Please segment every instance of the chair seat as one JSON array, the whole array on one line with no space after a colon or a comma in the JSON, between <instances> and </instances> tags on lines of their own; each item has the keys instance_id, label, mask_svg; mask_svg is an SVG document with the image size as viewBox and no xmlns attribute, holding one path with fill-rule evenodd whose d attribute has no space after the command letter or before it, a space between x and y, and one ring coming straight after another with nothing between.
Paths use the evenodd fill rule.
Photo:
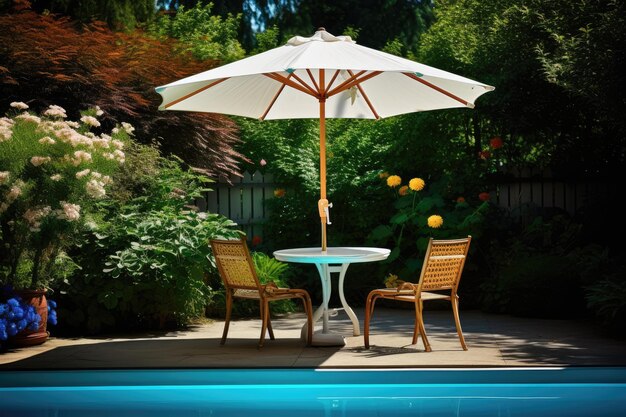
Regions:
<instances>
[{"instance_id":1,"label":"chair seat","mask_svg":"<svg viewBox=\"0 0 626 417\"><path fill-rule=\"evenodd\" d=\"M390 289L383 289L375 290L384 298L389 298L397 300L404 301L415 302L415 296L413 291L398 291L392 288ZM450 300L451 298L449 294L443 294L421 291L421 299L426 301L427 300L433 300L437 299Z\"/></svg>"},{"instance_id":2,"label":"chair seat","mask_svg":"<svg viewBox=\"0 0 626 417\"><path fill-rule=\"evenodd\" d=\"M252 289L234 289L233 294L234 297L250 299L260 299L260 295L258 290Z\"/></svg>"},{"instance_id":3,"label":"chair seat","mask_svg":"<svg viewBox=\"0 0 626 417\"><path fill-rule=\"evenodd\" d=\"M268 299L274 300L287 299L299 297L300 291L287 288L277 288L270 292L266 292L264 296ZM259 300L261 298L258 290L250 289L234 289L233 294L234 297Z\"/></svg>"}]
</instances>

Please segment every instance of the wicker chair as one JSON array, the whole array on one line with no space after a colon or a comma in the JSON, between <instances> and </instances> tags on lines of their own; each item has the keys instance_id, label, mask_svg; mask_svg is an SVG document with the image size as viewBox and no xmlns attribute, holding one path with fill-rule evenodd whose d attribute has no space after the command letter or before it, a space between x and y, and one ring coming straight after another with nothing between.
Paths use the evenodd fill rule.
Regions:
<instances>
[{"instance_id":1,"label":"wicker chair","mask_svg":"<svg viewBox=\"0 0 626 417\"><path fill-rule=\"evenodd\" d=\"M271 339L275 339L271 323L269 309L269 302L279 300L298 298L302 299L307 317L308 330L307 345L310 345L312 338L312 306L310 296L306 290L300 289L279 288L272 282L264 285L260 283L252 260L245 239L239 240L211 240L210 243L218 269L226 290L226 310L225 325L221 341L222 346L225 343L229 328L233 298L254 299L259 300L262 323L261 335L257 347L262 348L267 330Z\"/></svg>"},{"instance_id":2,"label":"wicker chair","mask_svg":"<svg viewBox=\"0 0 626 417\"><path fill-rule=\"evenodd\" d=\"M421 273L419 282L415 284L405 282L397 288L378 289L370 292L367 298L365 310L364 338L365 348L369 348L369 327L376 300L381 298L414 303L415 307L415 324L412 343L416 345L418 334L421 334L427 353L432 350L425 331L423 316L423 301L441 299L451 301L457 332L463 349L467 350L459 319L458 300L457 290L471 241L471 235L464 239L448 240L436 240L430 239ZM445 291L446 293L430 291Z\"/></svg>"}]
</instances>

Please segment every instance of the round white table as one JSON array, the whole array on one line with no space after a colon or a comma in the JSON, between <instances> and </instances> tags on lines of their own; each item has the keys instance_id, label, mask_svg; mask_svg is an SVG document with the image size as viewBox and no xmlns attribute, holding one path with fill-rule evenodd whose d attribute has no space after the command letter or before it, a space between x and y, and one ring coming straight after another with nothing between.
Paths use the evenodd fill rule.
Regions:
<instances>
[{"instance_id":1,"label":"round white table","mask_svg":"<svg viewBox=\"0 0 626 417\"><path fill-rule=\"evenodd\" d=\"M329 302L332 290L331 279L331 273L339 273L338 289L342 307L353 323L353 336L360 336L360 331L358 318L346 301L343 288L346 271L351 263L361 263L385 260L390 254L390 249L367 247L330 247L323 253L320 247L315 248L307 248L287 249L275 251L273 254L276 259L284 262L316 264L322 285L323 298L321 306L313 313L313 324L323 317L323 325L322 332L314 333L312 344L319 346L342 346L346 343L341 335L330 333L328 324L329 320ZM305 328L302 335L306 334Z\"/></svg>"}]
</instances>

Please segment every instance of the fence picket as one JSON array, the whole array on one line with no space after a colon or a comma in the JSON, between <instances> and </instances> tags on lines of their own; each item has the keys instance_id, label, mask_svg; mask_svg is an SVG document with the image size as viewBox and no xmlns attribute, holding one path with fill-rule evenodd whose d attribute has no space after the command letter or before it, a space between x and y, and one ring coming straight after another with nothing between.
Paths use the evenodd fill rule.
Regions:
<instances>
[{"instance_id":1,"label":"fence picket","mask_svg":"<svg viewBox=\"0 0 626 417\"><path fill-rule=\"evenodd\" d=\"M241 176L233 176L229 177L230 185L226 179L221 178L210 187L215 191L207 192L204 198L195 202L199 210L222 214L236 222L249 238L256 236L263 237L263 224L269 215L265 205L265 199L273 196L273 176L256 171L255 173L245 173Z\"/></svg>"}]
</instances>

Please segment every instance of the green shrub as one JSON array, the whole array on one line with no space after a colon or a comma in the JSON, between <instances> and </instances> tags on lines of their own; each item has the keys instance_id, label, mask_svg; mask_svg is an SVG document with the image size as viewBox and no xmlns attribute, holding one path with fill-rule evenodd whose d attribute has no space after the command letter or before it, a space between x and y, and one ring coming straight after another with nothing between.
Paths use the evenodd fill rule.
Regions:
<instances>
[{"instance_id":1,"label":"green shrub","mask_svg":"<svg viewBox=\"0 0 626 417\"><path fill-rule=\"evenodd\" d=\"M402 185L402 179L398 176L390 176L386 179L389 192L395 200L394 209L389 215L388 224L380 224L372 230L368 239L371 244L392 248L390 255L385 262L391 266L390 272L403 280L415 282L419 277L429 238L441 239L460 238L470 235L480 237L485 216L489 209L489 203L485 202L473 207L462 198L446 193L447 183L445 179L428 185L420 178L414 178ZM386 173L381 176L386 178Z\"/></svg>"},{"instance_id":2,"label":"green shrub","mask_svg":"<svg viewBox=\"0 0 626 417\"><path fill-rule=\"evenodd\" d=\"M626 333L626 282L624 279L624 271L622 270L620 274L607 277L585 288L585 293L588 307L592 310L605 328L612 334L624 338Z\"/></svg>"},{"instance_id":3,"label":"green shrub","mask_svg":"<svg viewBox=\"0 0 626 417\"><path fill-rule=\"evenodd\" d=\"M97 107L82 112L81 123L64 119L68 116L63 108L52 105L39 116L26 112L27 104L13 101L9 117L0 118L0 239L3 249L0 253L0 285L9 284L18 288L49 288L57 278L56 260L68 249L79 242L81 233L90 221L92 207L100 200L105 199L112 180L111 176L118 172L125 159L124 147L133 129L128 123L116 127L112 132L95 134L91 130L99 130L100 123L96 117L101 116L103 112Z\"/></svg>"},{"instance_id":4,"label":"green shrub","mask_svg":"<svg viewBox=\"0 0 626 417\"><path fill-rule=\"evenodd\" d=\"M80 268L68 279L63 291L68 299L65 305L68 325L89 332L96 332L109 328L162 327L172 324L185 324L192 318L202 315L204 307L211 302L214 290L207 284L217 273L210 257L209 238L237 237L233 222L220 215L196 212L188 203L206 191L207 179L183 168L180 161L163 159L151 148L136 146L129 149L125 173L134 172L129 181L116 188L118 199L101 204L98 221L85 236L85 242L73 257Z\"/></svg>"},{"instance_id":5,"label":"green shrub","mask_svg":"<svg viewBox=\"0 0 626 417\"><path fill-rule=\"evenodd\" d=\"M587 306L598 320L600 324L609 334L623 338L626 333L626 267L623 254L619 253L612 253L606 248L596 245L589 245L572 253L571 259L575 261L580 271Z\"/></svg>"},{"instance_id":6,"label":"green shrub","mask_svg":"<svg viewBox=\"0 0 626 417\"><path fill-rule=\"evenodd\" d=\"M515 229L509 230L509 236L492 240L492 246L487 255L492 271L482 284L482 307L485 311L505 313L523 316L550 318L571 318L585 313L585 305L583 289L583 265L579 241L580 225L563 216L559 215L549 219L538 217L528 225L520 230Z\"/></svg>"},{"instance_id":7,"label":"green shrub","mask_svg":"<svg viewBox=\"0 0 626 417\"><path fill-rule=\"evenodd\" d=\"M500 279L491 295L493 299L488 302L491 308L498 308L510 314L529 317L554 318L571 318L580 315L584 310L584 300L577 270L569 259L561 256L546 254L531 254L518 257L500 271Z\"/></svg>"}]
</instances>

